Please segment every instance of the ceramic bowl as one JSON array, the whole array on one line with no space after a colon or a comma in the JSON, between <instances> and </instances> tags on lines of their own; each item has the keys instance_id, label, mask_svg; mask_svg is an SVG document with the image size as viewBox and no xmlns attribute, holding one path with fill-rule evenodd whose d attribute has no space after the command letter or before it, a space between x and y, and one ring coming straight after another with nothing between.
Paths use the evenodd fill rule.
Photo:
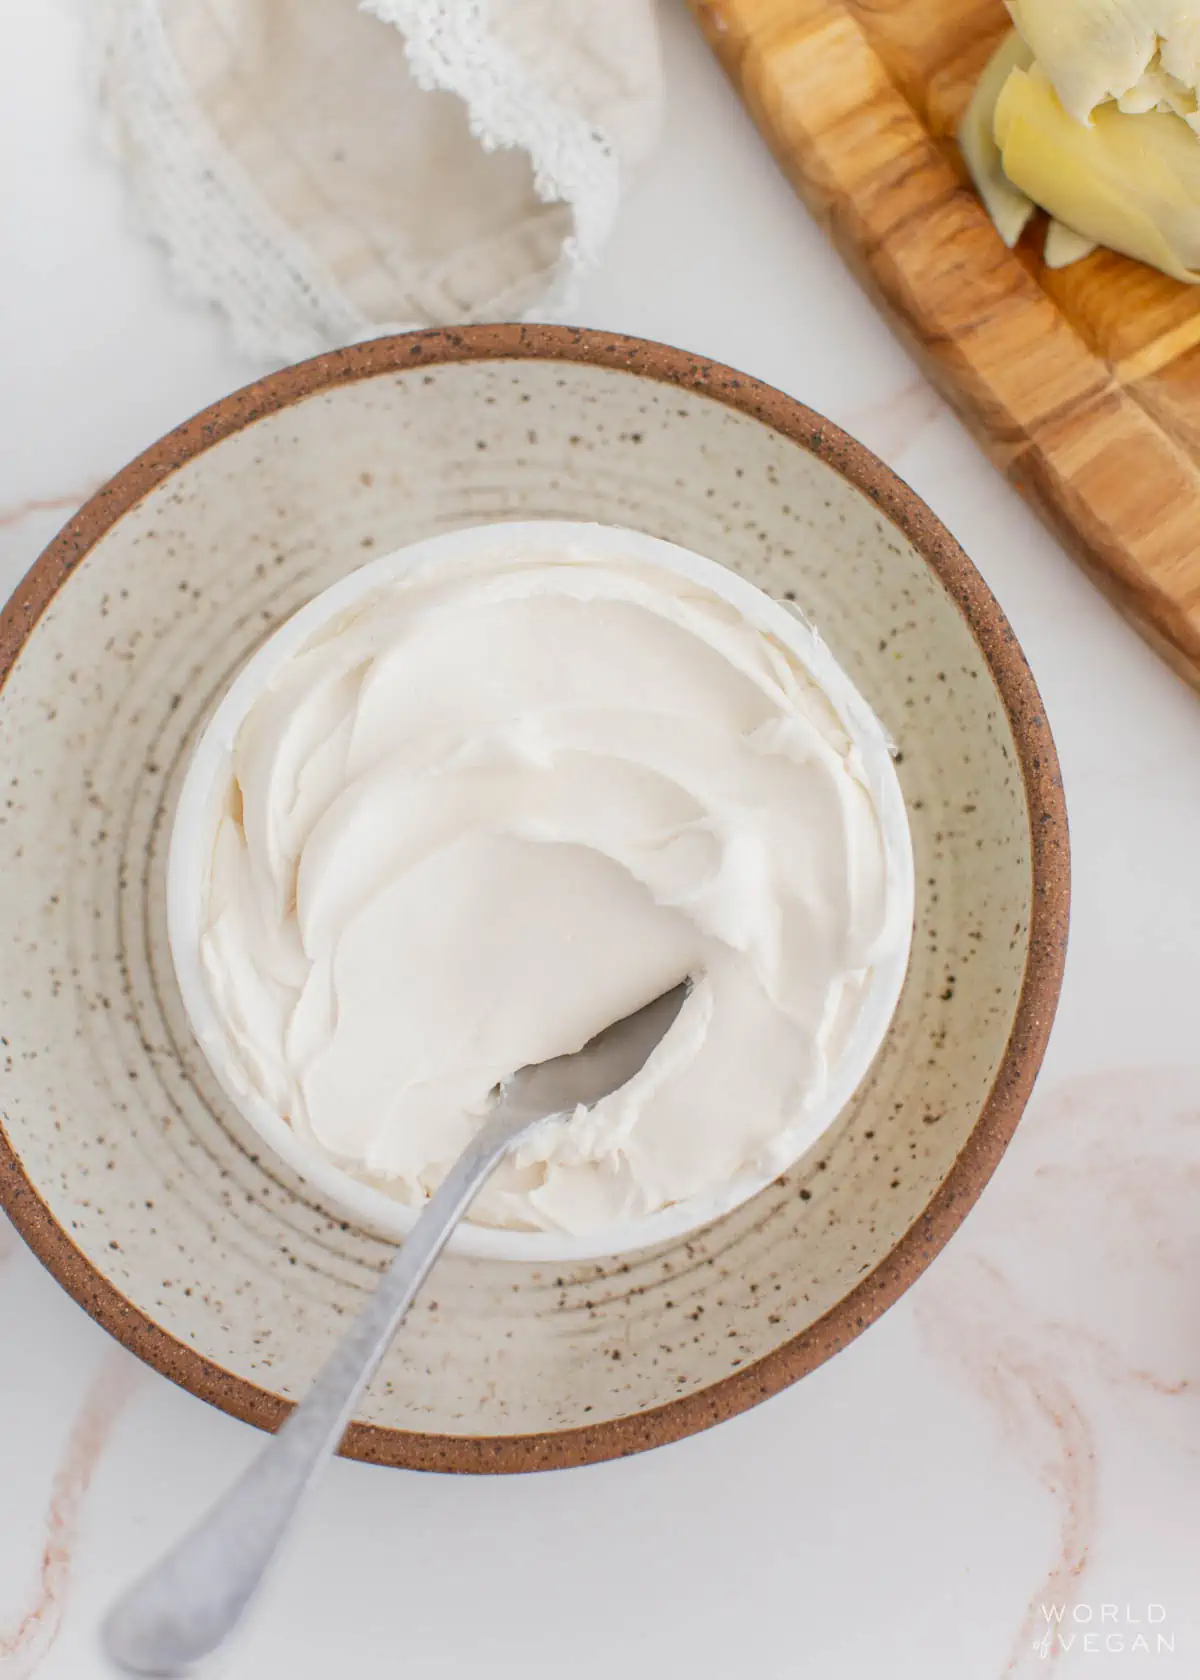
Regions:
<instances>
[{"instance_id":1,"label":"ceramic bowl","mask_svg":"<svg viewBox=\"0 0 1200 1680\"><path fill-rule=\"evenodd\" d=\"M266 378L180 427L101 489L39 560L0 620L0 726L6 746L0 832L0 1197L18 1229L64 1286L125 1345L199 1395L268 1428L306 1386L391 1251L275 1159L223 1093L189 1031L166 940L165 852L184 767L207 717L255 648L301 605L371 555L474 522L552 518L626 525L711 556L777 598L799 601L896 743L916 862L915 934L907 978L884 1045L851 1104L797 1166L706 1229L615 1260L545 1264L446 1256L366 1393L344 1450L376 1461L430 1468L516 1470L584 1462L652 1446L725 1418L804 1374L855 1336L904 1290L955 1229L999 1160L1031 1088L1057 1001L1068 919L1067 833L1054 749L1034 684L1001 611L950 536L904 484L835 427L776 391L681 351L568 328L495 326L395 337L350 348Z\"/></svg>"},{"instance_id":2,"label":"ceramic bowl","mask_svg":"<svg viewBox=\"0 0 1200 1680\"><path fill-rule=\"evenodd\" d=\"M214 1008L199 956L208 883L218 820L227 803L235 740L250 709L284 666L338 617L413 567L488 557L560 556L571 549L682 575L724 600L789 651L831 701L858 753L884 836L894 914L907 931L903 943L876 963L869 975L857 1019L821 1099L780 1139L775 1170L746 1170L734 1180L646 1217L586 1233L503 1230L463 1221L450 1239L450 1251L487 1258L548 1263L610 1257L684 1237L742 1204L813 1146L855 1094L885 1038L907 969L913 900L912 851L903 798L884 730L811 625L731 570L659 538L621 527L555 520L480 525L427 538L359 567L307 603L260 646L237 676L195 745L176 806L167 866L167 932L176 978L191 1028L225 1094L266 1145L320 1196L368 1230L398 1242L411 1228L417 1212L314 1152L253 1086L219 1012Z\"/></svg>"}]
</instances>

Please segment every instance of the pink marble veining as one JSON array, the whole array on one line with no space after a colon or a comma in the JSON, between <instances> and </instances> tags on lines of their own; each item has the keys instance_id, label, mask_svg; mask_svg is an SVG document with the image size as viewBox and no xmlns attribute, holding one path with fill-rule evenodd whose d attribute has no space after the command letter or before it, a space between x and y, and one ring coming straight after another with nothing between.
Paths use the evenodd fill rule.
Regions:
<instances>
[{"instance_id":1,"label":"pink marble veining","mask_svg":"<svg viewBox=\"0 0 1200 1680\"><path fill-rule=\"evenodd\" d=\"M976 1391L994 1411L1006 1438L1054 1499L1058 1525L1055 1560L1030 1599L1003 1674L1017 1674L1036 1634L1039 1603L1070 1601L1087 1564L1097 1510L1096 1440L1088 1417L1068 1381L1045 1365L1045 1348L1029 1349L1021 1300L990 1264L974 1255L963 1262L956 1288L942 1289L940 1298L923 1306L919 1317L934 1349L957 1363Z\"/></svg>"},{"instance_id":2,"label":"pink marble veining","mask_svg":"<svg viewBox=\"0 0 1200 1680\"><path fill-rule=\"evenodd\" d=\"M1003 1675L1039 1674L1063 1649L1044 1639L1048 1604L1071 1609L1082 1601L1096 1543L1106 1467L1114 1447L1146 1437L1167 1439L1191 1503L1200 1505L1200 1340L1194 1333L1195 1279L1200 1276L1200 1228L1195 1217L1200 1176L1200 1076L1192 1072L1122 1071L1074 1080L1036 1097L1002 1170L961 1237L930 1275L916 1302L918 1320L936 1357L952 1362L991 1409L1006 1441L1051 1498L1056 1528L1050 1565L1034 1586L1019 1620Z\"/></svg>"},{"instance_id":3,"label":"pink marble veining","mask_svg":"<svg viewBox=\"0 0 1200 1680\"><path fill-rule=\"evenodd\" d=\"M55 497L31 499L7 506L0 506L0 528L10 527L36 514L55 512L71 513L80 507L97 486L90 484L81 490L75 490Z\"/></svg>"},{"instance_id":4,"label":"pink marble veining","mask_svg":"<svg viewBox=\"0 0 1200 1680\"><path fill-rule=\"evenodd\" d=\"M135 1388L140 1369L126 1352L113 1346L105 1351L76 1417L54 1476L44 1526L43 1547L35 1583L26 1608L10 1626L0 1626L0 1668L5 1680L27 1680L39 1668L57 1638L65 1614L83 1506L95 1472L118 1419Z\"/></svg>"},{"instance_id":5,"label":"pink marble veining","mask_svg":"<svg viewBox=\"0 0 1200 1680\"><path fill-rule=\"evenodd\" d=\"M840 422L848 432L890 464L898 460L938 417L947 411L944 401L925 379L916 377L889 396L849 412Z\"/></svg>"}]
</instances>

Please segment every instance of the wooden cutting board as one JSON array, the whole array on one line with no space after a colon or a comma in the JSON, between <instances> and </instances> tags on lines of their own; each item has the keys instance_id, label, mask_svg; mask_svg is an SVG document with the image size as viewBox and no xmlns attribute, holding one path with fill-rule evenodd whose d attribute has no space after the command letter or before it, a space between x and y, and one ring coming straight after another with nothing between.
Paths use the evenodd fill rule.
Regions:
<instances>
[{"instance_id":1,"label":"wooden cutting board","mask_svg":"<svg viewBox=\"0 0 1200 1680\"><path fill-rule=\"evenodd\" d=\"M1042 222L1013 253L1005 249L969 185L953 136L980 70L1009 25L1002 0L690 0L702 27L796 189L936 384L988 452L1118 606L1180 673L1200 687L1200 288L1187 288L1127 259L1102 251L1063 271L1046 271L1039 258Z\"/></svg>"}]
</instances>

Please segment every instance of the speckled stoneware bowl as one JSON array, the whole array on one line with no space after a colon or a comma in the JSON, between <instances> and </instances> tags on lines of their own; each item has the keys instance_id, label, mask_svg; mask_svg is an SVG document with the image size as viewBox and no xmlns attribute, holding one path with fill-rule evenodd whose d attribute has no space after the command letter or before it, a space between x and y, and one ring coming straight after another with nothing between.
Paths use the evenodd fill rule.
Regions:
<instances>
[{"instance_id":1,"label":"speckled stoneware bowl","mask_svg":"<svg viewBox=\"0 0 1200 1680\"><path fill-rule=\"evenodd\" d=\"M19 589L0 623L4 806L0 813L0 1200L45 1265L104 1326L162 1372L241 1417L271 1427L306 1386L391 1250L334 1213L260 1147L220 1091L188 1032L165 941L164 853L183 765L204 720L250 651L296 607L370 555L464 523L523 518L589 519L638 527L725 562L774 595L798 599L897 741L916 855L916 930L908 978L883 1051L851 1106L795 1169L704 1232L617 1260L545 1266L451 1256L442 1263L367 1393L345 1450L379 1462L443 1469L516 1470L580 1463L652 1446L730 1416L807 1372L855 1336L903 1291L955 1229L998 1161L1031 1088L1057 1000L1068 920L1067 830L1054 749L1031 675L996 604L953 540L904 484L836 428L774 390L681 352L597 333L498 326L390 338L339 352L263 380L182 426L121 473L63 530Z\"/></svg>"}]
</instances>

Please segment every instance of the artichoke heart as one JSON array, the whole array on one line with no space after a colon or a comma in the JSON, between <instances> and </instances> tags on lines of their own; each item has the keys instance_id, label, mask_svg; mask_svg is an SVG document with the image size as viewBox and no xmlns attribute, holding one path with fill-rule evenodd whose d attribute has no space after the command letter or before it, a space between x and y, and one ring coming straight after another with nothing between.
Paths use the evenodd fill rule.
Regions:
<instances>
[{"instance_id":1,"label":"artichoke heart","mask_svg":"<svg viewBox=\"0 0 1200 1680\"><path fill-rule=\"evenodd\" d=\"M1102 244L1155 267L1186 284L1200 280L1200 0L1006 0L1017 29L998 46L980 78L959 130L960 148L984 205L1007 245L1015 244L1036 206L1050 214L1044 252L1048 267L1064 267Z\"/></svg>"},{"instance_id":2,"label":"artichoke heart","mask_svg":"<svg viewBox=\"0 0 1200 1680\"><path fill-rule=\"evenodd\" d=\"M1072 228L1051 217L1047 229L1044 244L1044 262L1049 269L1057 269L1066 267L1088 255L1097 248L1097 242L1078 233Z\"/></svg>"},{"instance_id":3,"label":"artichoke heart","mask_svg":"<svg viewBox=\"0 0 1200 1680\"><path fill-rule=\"evenodd\" d=\"M1194 0L1008 0L1009 12L1035 60L1047 74L1067 114L1079 123L1089 123L1095 110L1111 100L1126 115L1154 111L1179 115L1200 133L1200 109L1196 95L1200 84L1200 9Z\"/></svg>"},{"instance_id":4,"label":"artichoke heart","mask_svg":"<svg viewBox=\"0 0 1200 1680\"><path fill-rule=\"evenodd\" d=\"M1014 68L1027 69L1032 62L1032 53L1016 31L1010 32L991 57L980 78L958 131L959 145L979 195L1006 245L1014 246L1035 209L1031 199L1012 184L1004 170L1000 151L994 132L995 107L1001 91Z\"/></svg>"},{"instance_id":5,"label":"artichoke heart","mask_svg":"<svg viewBox=\"0 0 1200 1680\"><path fill-rule=\"evenodd\" d=\"M1200 282L1200 141L1179 116L1155 111L1136 115L1122 113L1112 101L1094 109L1089 127L1068 116L1040 63L1027 70L1012 69L1001 90L994 111L994 133L1006 177L1017 189L1081 236L1149 264L1184 282Z\"/></svg>"}]
</instances>

